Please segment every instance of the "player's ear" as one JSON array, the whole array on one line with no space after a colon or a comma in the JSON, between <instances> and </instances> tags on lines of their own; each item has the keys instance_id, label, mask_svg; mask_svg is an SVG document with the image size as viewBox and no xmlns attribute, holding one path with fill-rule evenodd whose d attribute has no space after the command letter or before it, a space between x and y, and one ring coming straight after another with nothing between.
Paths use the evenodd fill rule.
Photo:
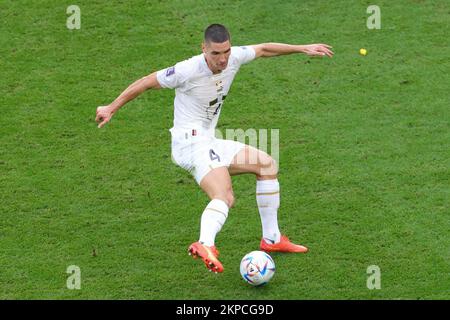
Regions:
<instances>
[{"instance_id":1,"label":"player's ear","mask_svg":"<svg viewBox=\"0 0 450 320\"><path fill-rule=\"evenodd\" d=\"M206 53L206 46L205 42L202 42L202 49L203 53Z\"/></svg>"}]
</instances>

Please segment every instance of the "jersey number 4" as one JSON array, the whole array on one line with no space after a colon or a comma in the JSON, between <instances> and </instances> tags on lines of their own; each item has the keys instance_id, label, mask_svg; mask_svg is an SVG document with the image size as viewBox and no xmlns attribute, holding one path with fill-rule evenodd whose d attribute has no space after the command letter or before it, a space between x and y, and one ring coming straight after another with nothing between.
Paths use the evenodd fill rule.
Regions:
<instances>
[{"instance_id":1,"label":"jersey number 4","mask_svg":"<svg viewBox=\"0 0 450 320\"><path fill-rule=\"evenodd\" d=\"M213 161L217 159L219 163L220 161L220 156L215 153L213 149L210 149L209 151L209 155L212 162Z\"/></svg>"},{"instance_id":2,"label":"jersey number 4","mask_svg":"<svg viewBox=\"0 0 450 320\"><path fill-rule=\"evenodd\" d=\"M222 103L219 103L214 113L213 114L214 116L217 115L219 110L222 105Z\"/></svg>"},{"instance_id":3,"label":"jersey number 4","mask_svg":"<svg viewBox=\"0 0 450 320\"><path fill-rule=\"evenodd\" d=\"M221 97L221 100L220 100L217 98L209 102L209 104L210 108L217 104L218 102L218 104L215 108L213 115L214 116L218 114L220 109L223 104L224 99L225 101L226 95L225 95Z\"/></svg>"}]
</instances>

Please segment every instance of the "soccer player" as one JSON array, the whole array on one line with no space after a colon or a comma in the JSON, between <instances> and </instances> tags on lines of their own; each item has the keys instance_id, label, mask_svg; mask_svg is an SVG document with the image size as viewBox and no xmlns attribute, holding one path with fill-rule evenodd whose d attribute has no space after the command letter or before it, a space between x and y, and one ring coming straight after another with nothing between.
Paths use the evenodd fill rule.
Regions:
<instances>
[{"instance_id":1,"label":"soccer player","mask_svg":"<svg viewBox=\"0 0 450 320\"><path fill-rule=\"evenodd\" d=\"M277 179L278 168L272 157L266 153L255 148L236 141L214 138L215 128L224 102L229 92L233 79L241 66L259 57L269 57L297 53L302 53L312 56L325 56L332 57L331 47L325 44L295 45L276 43L265 43L240 47L232 46L229 32L222 24L211 24L205 31L202 46L203 53L146 76L134 82L109 105L98 107L96 111L96 119L99 128L103 127L121 107L148 89L175 88L174 111L174 124L170 130L172 138L172 157L179 166L189 171L203 190L211 200L201 215L199 241L192 243L188 249L189 254L201 258L210 271L223 272L223 267L218 258L219 253L215 246L215 238L225 222L230 208L235 204L230 175L249 173L256 175L256 199L262 224L262 237L259 249L269 252L293 252L304 253L308 251L305 246L294 244L285 236L281 234L278 226L277 213L280 202L279 183Z\"/></svg>"}]
</instances>

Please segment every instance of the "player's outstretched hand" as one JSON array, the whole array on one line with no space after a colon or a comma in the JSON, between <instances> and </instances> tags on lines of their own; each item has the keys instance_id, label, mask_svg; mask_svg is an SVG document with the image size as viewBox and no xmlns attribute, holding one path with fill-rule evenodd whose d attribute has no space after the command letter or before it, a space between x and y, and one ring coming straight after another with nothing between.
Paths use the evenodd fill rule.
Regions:
<instances>
[{"instance_id":1,"label":"player's outstretched hand","mask_svg":"<svg viewBox=\"0 0 450 320\"><path fill-rule=\"evenodd\" d=\"M303 49L304 49L304 53L308 55L309 56L325 56L325 55L331 58L334 54L331 50L332 47L326 44L312 44L308 45L305 45Z\"/></svg>"},{"instance_id":2,"label":"player's outstretched hand","mask_svg":"<svg viewBox=\"0 0 450 320\"><path fill-rule=\"evenodd\" d=\"M96 111L96 122L99 123L98 128L102 128L104 125L110 121L114 113L111 107L109 106L99 106Z\"/></svg>"}]
</instances>

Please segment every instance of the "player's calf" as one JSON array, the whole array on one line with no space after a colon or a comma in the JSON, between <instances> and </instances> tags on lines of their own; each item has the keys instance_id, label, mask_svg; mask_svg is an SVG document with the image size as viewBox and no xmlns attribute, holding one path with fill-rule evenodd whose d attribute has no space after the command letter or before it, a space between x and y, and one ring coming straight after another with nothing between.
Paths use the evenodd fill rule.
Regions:
<instances>
[{"instance_id":1,"label":"player's calf","mask_svg":"<svg viewBox=\"0 0 450 320\"><path fill-rule=\"evenodd\" d=\"M205 192L211 200L214 199L218 199L226 203L229 208L234 207L234 195L232 187L231 180L227 167L220 167L212 170L200 181L200 186Z\"/></svg>"}]
</instances>

